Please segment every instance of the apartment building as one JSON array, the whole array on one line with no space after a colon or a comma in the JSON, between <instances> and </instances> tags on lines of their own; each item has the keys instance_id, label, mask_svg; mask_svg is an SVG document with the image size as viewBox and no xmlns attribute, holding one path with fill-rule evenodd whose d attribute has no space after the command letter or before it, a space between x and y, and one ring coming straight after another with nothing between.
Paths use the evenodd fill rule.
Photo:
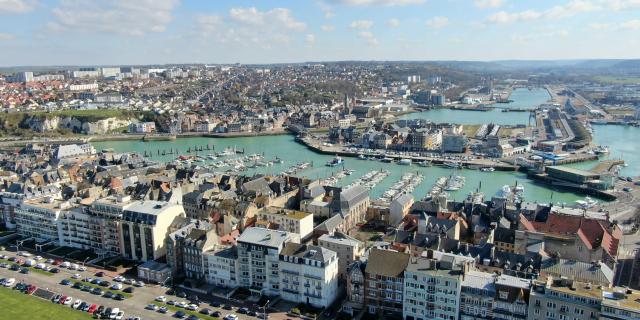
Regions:
<instances>
[{"instance_id":1,"label":"apartment building","mask_svg":"<svg viewBox=\"0 0 640 320\"><path fill-rule=\"evenodd\" d=\"M429 319L452 320L457 320L460 300L460 296L461 284L464 270L459 266L446 266L435 260L422 257L411 257L406 267L404 275L403 312L403 319L410 320L424 320Z\"/></svg>"},{"instance_id":2,"label":"apartment building","mask_svg":"<svg viewBox=\"0 0 640 320\"><path fill-rule=\"evenodd\" d=\"M15 209L15 214L16 230L18 234L26 238L33 238L39 241L53 241L57 244L59 243L58 222L63 211L71 208L70 202L59 200L49 196L42 198L29 200L22 203L19 207Z\"/></svg>"},{"instance_id":3,"label":"apartment building","mask_svg":"<svg viewBox=\"0 0 640 320\"><path fill-rule=\"evenodd\" d=\"M270 229L275 229L296 234L302 239L304 239L311 235L314 226L313 223L313 214L305 212L274 207L265 207L258 212L257 217L258 221L257 224L268 224Z\"/></svg>"},{"instance_id":4,"label":"apartment building","mask_svg":"<svg viewBox=\"0 0 640 320\"><path fill-rule=\"evenodd\" d=\"M280 293L279 286L280 286L279 271L279 254L286 243L292 241L299 242L299 238L292 234L283 231L252 227L247 229L237 238L238 272L239 285L248 289L254 294L263 294L271 296L275 296Z\"/></svg>"},{"instance_id":5,"label":"apartment building","mask_svg":"<svg viewBox=\"0 0 640 320\"><path fill-rule=\"evenodd\" d=\"M333 208L342 218L344 220L341 224L339 228L341 231L346 232L365 219L366 212L370 202L370 199L368 190L362 186L355 186L345 190L341 190L338 197L334 201Z\"/></svg>"},{"instance_id":6,"label":"apartment building","mask_svg":"<svg viewBox=\"0 0 640 320\"><path fill-rule=\"evenodd\" d=\"M495 282L497 277L495 274L476 271L467 271L461 284L460 305L460 320L481 320L493 318L493 304L496 293Z\"/></svg>"},{"instance_id":7,"label":"apartment building","mask_svg":"<svg viewBox=\"0 0 640 320\"><path fill-rule=\"evenodd\" d=\"M93 248L97 255L116 256L122 255L123 250L122 246L121 223L124 211L132 202L130 196L114 195L95 200L90 206L88 212L91 215L89 228L92 230L91 240Z\"/></svg>"},{"instance_id":8,"label":"apartment building","mask_svg":"<svg viewBox=\"0 0 640 320\"><path fill-rule=\"evenodd\" d=\"M600 319L605 320L625 320L640 319L640 294L638 291L621 288L613 288L602 291L602 306L600 314Z\"/></svg>"},{"instance_id":9,"label":"apartment building","mask_svg":"<svg viewBox=\"0 0 640 320\"><path fill-rule=\"evenodd\" d=\"M501 275L496 278L495 285L496 295L494 298L492 313L493 313L493 319L500 320L519 320L527 318L529 301L529 293L531 286L531 282L530 280L507 275Z\"/></svg>"},{"instance_id":10,"label":"apartment building","mask_svg":"<svg viewBox=\"0 0 640 320\"><path fill-rule=\"evenodd\" d=\"M190 231L182 243L183 249L183 253L184 273L187 278L199 280L204 280L206 276L203 265L203 253L213 248L217 242L218 238L214 230L216 229L206 230L195 228Z\"/></svg>"},{"instance_id":11,"label":"apartment building","mask_svg":"<svg viewBox=\"0 0 640 320\"><path fill-rule=\"evenodd\" d=\"M169 227L176 217L184 217L184 210L181 205L172 204L167 202L146 200L148 201L135 201L128 205L123 214L123 220L121 224L121 228L123 252L122 253L125 258L141 261L155 260L166 255L166 247L164 241Z\"/></svg>"},{"instance_id":12,"label":"apartment building","mask_svg":"<svg viewBox=\"0 0 640 320\"><path fill-rule=\"evenodd\" d=\"M238 255L235 247L229 246L217 246L212 249L203 253L202 255L204 272L205 274L205 281L210 284L225 288L234 288L239 285L238 276Z\"/></svg>"},{"instance_id":13,"label":"apartment building","mask_svg":"<svg viewBox=\"0 0 640 320\"><path fill-rule=\"evenodd\" d=\"M336 252L338 259L338 275L340 279L346 279L347 271L348 267L351 265L364 254L364 243L354 238L348 236L339 232L337 232L332 235L324 234L318 238L318 245L323 248Z\"/></svg>"},{"instance_id":14,"label":"apartment building","mask_svg":"<svg viewBox=\"0 0 640 320\"><path fill-rule=\"evenodd\" d=\"M364 304L368 313L380 316L399 316L403 314L404 273L409 261L409 254L388 250L373 248L369 254L368 261L364 273Z\"/></svg>"},{"instance_id":15,"label":"apartment building","mask_svg":"<svg viewBox=\"0 0 640 320\"><path fill-rule=\"evenodd\" d=\"M550 277L546 282L542 281L535 281L532 286L530 295L528 315L528 319L533 320L574 320L599 319L600 312L602 301L602 290L597 287L587 283L582 283L567 279Z\"/></svg>"},{"instance_id":16,"label":"apartment building","mask_svg":"<svg viewBox=\"0 0 640 320\"><path fill-rule=\"evenodd\" d=\"M322 308L327 307L333 303L336 298L338 290L338 258L336 253L330 250L317 246L307 246L307 245L289 242L284 247L280 253L279 258L280 290L280 295L283 299L294 302L310 304L315 307Z\"/></svg>"},{"instance_id":17,"label":"apartment building","mask_svg":"<svg viewBox=\"0 0 640 320\"><path fill-rule=\"evenodd\" d=\"M93 235L93 232L91 228L91 216L86 207L75 207L61 212L58 222L59 245L83 249L93 249L93 243L91 239Z\"/></svg>"}]
</instances>

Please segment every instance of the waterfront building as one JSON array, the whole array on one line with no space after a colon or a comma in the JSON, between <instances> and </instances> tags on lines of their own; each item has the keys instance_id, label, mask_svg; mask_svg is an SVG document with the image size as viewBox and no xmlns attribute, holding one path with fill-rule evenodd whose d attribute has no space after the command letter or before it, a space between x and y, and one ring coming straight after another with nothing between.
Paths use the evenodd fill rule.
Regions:
<instances>
[{"instance_id":1,"label":"waterfront building","mask_svg":"<svg viewBox=\"0 0 640 320\"><path fill-rule=\"evenodd\" d=\"M404 217L408 214L411 207L414 202L414 199L412 195L408 193L404 193L392 200L389 206L389 219L388 224L395 227L400 224Z\"/></svg>"},{"instance_id":2,"label":"waterfront building","mask_svg":"<svg viewBox=\"0 0 640 320\"><path fill-rule=\"evenodd\" d=\"M338 260L338 275L340 279L346 279L348 268L351 265L364 254L364 243L343 233L337 232L332 235L324 234L318 238L318 244L319 246L330 250L336 252Z\"/></svg>"},{"instance_id":3,"label":"waterfront building","mask_svg":"<svg viewBox=\"0 0 640 320\"><path fill-rule=\"evenodd\" d=\"M129 132L132 133L152 133L156 131L156 127L154 122L136 122L138 123L133 123L129 125Z\"/></svg>"},{"instance_id":4,"label":"waterfront building","mask_svg":"<svg viewBox=\"0 0 640 320\"><path fill-rule=\"evenodd\" d=\"M122 255L128 259L141 261L154 260L166 255L165 239L170 226L176 217L184 217L184 210L181 205L177 205L162 201L146 200L148 201L135 201L129 204L123 213L123 219L121 224L122 244L123 248Z\"/></svg>"},{"instance_id":5,"label":"waterfront building","mask_svg":"<svg viewBox=\"0 0 640 320\"><path fill-rule=\"evenodd\" d=\"M279 263L279 255L282 249L287 242L299 242L299 238L286 232L282 231L251 227L246 229L237 239L238 273L239 285L248 289L254 294L265 294L270 296L274 296L280 294Z\"/></svg>"},{"instance_id":6,"label":"waterfront building","mask_svg":"<svg viewBox=\"0 0 640 320\"><path fill-rule=\"evenodd\" d=\"M328 249L317 246L300 244L289 242L284 247L280 253L279 258L280 295L284 300L300 303L305 303L320 308L325 308L331 305L334 301L338 293L338 258L336 253Z\"/></svg>"},{"instance_id":7,"label":"waterfront building","mask_svg":"<svg viewBox=\"0 0 640 320\"><path fill-rule=\"evenodd\" d=\"M442 136L442 146L441 151L447 153L461 153L465 152L468 144L468 140L466 136L462 135L452 134L446 134Z\"/></svg>"}]
</instances>

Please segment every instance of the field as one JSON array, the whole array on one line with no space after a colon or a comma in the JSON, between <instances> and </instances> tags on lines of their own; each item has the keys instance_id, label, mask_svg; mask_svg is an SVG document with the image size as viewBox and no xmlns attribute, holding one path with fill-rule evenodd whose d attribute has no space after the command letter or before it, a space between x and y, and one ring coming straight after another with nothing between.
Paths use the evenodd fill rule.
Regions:
<instances>
[{"instance_id":1,"label":"field","mask_svg":"<svg viewBox=\"0 0 640 320\"><path fill-rule=\"evenodd\" d=\"M639 84L640 82L640 77L625 77L603 76L597 76L593 78L593 80L601 83L616 84Z\"/></svg>"},{"instance_id":2,"label":"field","mask_svg":"<svg viewBox=\"0 0 640 320\"><path fill-rule=\"evenodd\" d=\"M23 320L43 319L44 320L48 319L55 320L63 319L68 320L84 320L91 319L91 315L60 305L52 304L51 302L40 299L36 297L27 295L2 287L0 290L0 314L2 319Z\"/></svg>"}]
</instances>

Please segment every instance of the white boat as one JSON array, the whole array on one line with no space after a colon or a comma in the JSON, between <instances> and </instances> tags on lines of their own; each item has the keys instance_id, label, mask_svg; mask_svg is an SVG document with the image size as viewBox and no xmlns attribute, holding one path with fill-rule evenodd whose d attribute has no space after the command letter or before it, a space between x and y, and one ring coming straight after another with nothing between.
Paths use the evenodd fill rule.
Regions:
<instances>
[{"instance_id":1,"label":"white boat","mask_svg":"<svg viewBox=\"0 0 640 320\"><path fill-rule=\"evenodd\" d=\"M418 165L422 167L428 167L432 166L432 163L430 161L426 160L423 161L419 162L418 161Z\"/></svg>"},{"instance_id":2,"label":"white boat","mask_svg":"<svg viewBox=\"0 0 640 320\"><path fill-rule=\"evenodd\" d=\"M340 156L336 156L335 158L330 161L327 162L326 165L332 167L338 166L339 165L343 163L344 163L344 161Z\"/></svg>"},{"instance_id":3,"label":"white boat","mask_svg":"<svg viewBox=\"0 0 640 320\"><path fill-rule=\"evenodd\" d=\"M600 155L608 154L609 152L609 148L606 146L598 146L594 148L593 151L595 154Z\"/></svg>"},{"instance_id":4,"label":"white boat","mask_svg":"<svg viewBox=\"0 0 640 320\"><path fill-rule=\"evenodd\" d=\"M481 170L479 171L484 172L494 172L495 170L495 168L491 167L484 167L479 169Z\"/></svg>"},{"instance_id":5,"label":"white boat","mask_svg":"<svg viewBox=\"0 0 640 320\"><path fill-rule=\"evenodd\" d=\"M398 162L399 165L411 165L412 163L411 159L400 159Z\"/></svg>"},{"instance_id":6,"label":"white boat","mask_svg":"<svg viewBox=\"0 0 640 320\"><path fill-rule=\"evenodd\" d=\"M361 160L365 160L368 158L362 154L359 154L357 158Z\"/></svg>"},{"instance_id":7,"label":"white boat","mask_svg":"<svg viewBox=\"0 0 640 320\"><path fill-rule=\"evenodd\" d=\"M587 209L593 207L598 204L598 201L594 200L593 199L589 197L585 197L585 199L583 200L577 200L575 201L577 206L580 208Z\"/></svg>"},{"instance_id":8,"label":"white boat","mask_svg":"<svg viewBox=\"0 0 640 320\"><path fill-rule=\"evenodd\" d=\"M461 189L464 185L466 181L465 177L457 175L452 175L448 180L447 184L444 188L444 190L449 191L455 191Z\"/></svg>"},{"instance_id":9,"label":"white boat","mask_svg":"<svg viewBox=\"0 0 640 320\"><path fill-rule=\"evenodd\" d=\"M452 161L447 161L449 162L444 162L444 165L445 167L457 169L462 168L462 164L460 162Z\"/></svg>"}]
</instances>

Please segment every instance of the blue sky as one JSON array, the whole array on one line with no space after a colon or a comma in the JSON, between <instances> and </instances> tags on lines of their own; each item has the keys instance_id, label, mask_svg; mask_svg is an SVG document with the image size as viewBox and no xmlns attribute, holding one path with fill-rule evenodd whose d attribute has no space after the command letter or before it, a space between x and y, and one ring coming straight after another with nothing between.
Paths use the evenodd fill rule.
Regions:
<instances>
[{"instance_id":1,"label":"blue sky","mask_svg":"<svg viewBox=\"0 0 640 320\"><path fill-rule=\"evenodd\" d=\"M179 63L261 63L348 60L482 60L527 59L640 58L640 0L360 0L227 1L223 0L0 0L0 65L68 65Z\"/></svg>"}]
</instances>

